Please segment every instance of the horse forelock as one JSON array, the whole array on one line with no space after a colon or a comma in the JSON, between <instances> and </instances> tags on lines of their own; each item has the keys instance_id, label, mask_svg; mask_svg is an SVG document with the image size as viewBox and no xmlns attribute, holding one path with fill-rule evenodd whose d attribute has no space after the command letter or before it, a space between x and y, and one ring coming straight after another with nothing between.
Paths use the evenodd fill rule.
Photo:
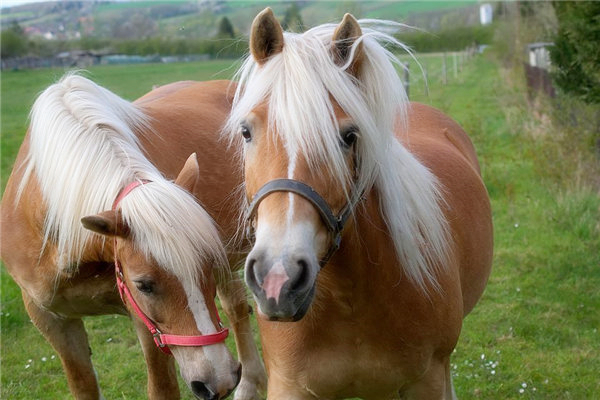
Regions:
<instances>
[{"instance_id":1,"label":"horse forelock","mask_svg":"<svg viewBox=\"0 0 600 400\"><path fill-rule=\"evenodd\" d=\"M349 197L350 188L344 187L351 173L340 145L339 128L334 111L336 103L359 128L357 154L360 168L354 191L367 191L374 187L380 194L382 212L401 263L409 279L423 289L430 284L436 288L437 269L445 265L448 254L448 228L441 207L442 199L437 178L409 152L395 136L395 131L406 132L408 100L402 83L395 68L401 62L385 47L391 45L405 49L404 45L385 33L363 26L363 35L354 43L350 53L352 58L360 44L364 53L359 71L359 77L355 77L346 71L352 60L342 66L336 65L331 55L332 39L336 25L327 24L312 29L302 34L285 33L283 50L261 66L247 58L236 76L239 83L226 130L234 138L245 116L262 104L267 104L269 131L283 139L289 154L303 154L311 167L326 168ZM374 25L377 21L358 21L363 25Z\"/></svg>"},{"instance_id":2,"label":"horse forelock","mask_svg":"<svg viewBox=\"0 0 600 400\"><path fill-rule=\"evenodd\" d=\"M147 258L151 257L161 266L178 276L185 282L194 282L205 270L199 267L209 263L220 268L226 265L226 255L215 224L209 214L196 202L195 198L183 189L169 181L163 180L150 182L132 191L119 203L124 220L130 228L135 245Z\"/></svg>"},{"instance_id":3,"label":"horse forelock","mask_svg":"<svg viewBox=\"0 0 600 400\"><path fill-rule=\"evenodd\" d=\"M208 258L221 263L224 259L224 251L213 223L208 215L190 194L165 178L144 155L136 134L155 135L150 126L148 117L137 107L85 78L75 74L69 74L40 94L32 109L29 136L30 145L25 176L19 190L24 190L28 179L37 178L47 210L44 223L44 247L50 242L56 245L58 256L58 269L64 269L81 261L87 246L96 235L82 226L80 219L85 216L92 215L111 209L113 201L124 186L136 180L149 180L153 182L135 190L122 200L123 214L132 231L134 245L148 258L152 258L163 268L170 270L182 279L195 278L200 272L197 267Z\"/></svg>"}]
</instances>

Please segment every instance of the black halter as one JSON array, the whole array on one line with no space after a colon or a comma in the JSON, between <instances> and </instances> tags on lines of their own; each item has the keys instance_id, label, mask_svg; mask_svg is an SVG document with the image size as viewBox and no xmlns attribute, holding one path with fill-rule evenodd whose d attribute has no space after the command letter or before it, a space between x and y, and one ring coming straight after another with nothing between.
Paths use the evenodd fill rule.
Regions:
<instances>
[{"instance_id":1,"label":"black halter","mask_svg":"<svg viewBox=\"0 0 600 400\"><path fill-rule=\"evenodd\" d=\"M332 236L332 241L328 251L324 257L320 260L320 266L323 267L340 247L342 231L344 227L355 207L362 197L362 195L353 197L340 211L340 213L336 216L327 203L313 188L302 182L296 180L283 178L273 180L268 182L260 188L254 196L247 210L246 221L248 225L249 238L253 236L252 220L261 201L270 194L276 192L291 192L300 195L312 203L319 213Z\"/></svg>"}]
</instances>

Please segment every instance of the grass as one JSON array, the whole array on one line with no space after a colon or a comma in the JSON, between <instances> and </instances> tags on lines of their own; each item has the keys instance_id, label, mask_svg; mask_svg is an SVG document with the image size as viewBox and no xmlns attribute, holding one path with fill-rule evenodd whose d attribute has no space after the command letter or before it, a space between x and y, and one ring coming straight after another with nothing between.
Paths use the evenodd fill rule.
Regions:
<instances>
[{"instance_id":1,"label":"grass","mask_svg":"<svg viewBox=\"0 0 600 400\"><path fill-rule=\"evenodd\" d=\"M600 345L600 292L600 199L597 191L588 186L580 176L579 156L586 150L576 146L563 153L551 133L542 136L531 133L551 128L532 114L520 82L509 79L489 57L480 56L463 63L455 79L449 57L448 85L441 85L441 57L423 57L429 81L429 94L425 90L416 65L412 65L411 99L437 106L458 121L472 137L479 154L483 175L492 201L495 230L495 250L494 267L485 294L475 309L465 320L462 335L452 360L452 372L458 397L464 399L589 399L600 393L598 349ZM68 398L66 381L54 352L33 326L24 310L17 287L2 267L1 275L2 327L2 399ZM130 323L123 317L106 316L85 319L103 392L107 399L145 399L145 367ZM133 99L149 90L152 85L183 79L211 79L231 76L232 70L213 75L228 68L228 62L97 67L89 70L93 79L127 99ZM59 69L2 73L2 178L6 178L25 129L27 113L36 94L63 73ZM185 397L191 398L188 389L181 387Z\"/></svg>"},{"instance_id":2,"label":"grass","mask_svg":"<svg viewBox=\"0 0 600 400\"><path fill-rule=\"evenodd\" d=\"M508 399L512 398L577 399L592 398L600 389L596 371L600 370L600 362L595 349L599 348L600 298L597 289L600 282L600 225L600 201L597 191L585 185L575 186L571 183L580 172L576 166L577 153L570 157L552 158L553 152L546 152L557 144L551 136L543 140L529 133L544 124L532 117L521 86L509 84L490 60L481 57L468 64L457 81L452 81L440 91L434 81L428 97L416 94L454 117L472 136L479 154L483 175L492 201L495 229L495 251L494 268L484 296L471 315L466 318L461 338L452 361L454 380L459 398ZM556 168L564 170L560 181L550 171Z\"/></svg>"}]
</instances>

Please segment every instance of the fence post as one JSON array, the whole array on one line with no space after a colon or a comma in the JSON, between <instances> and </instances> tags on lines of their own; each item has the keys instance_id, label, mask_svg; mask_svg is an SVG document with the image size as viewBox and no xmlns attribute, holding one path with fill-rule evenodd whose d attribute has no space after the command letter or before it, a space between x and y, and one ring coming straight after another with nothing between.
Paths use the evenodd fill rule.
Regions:
<instances>
[{"instance_id":1,"label":"fence post","mask_svg":"<svg viewBox=\"0 0 600 400\"><path fill-rule=\"evenodd\" d=\"M454 79L456 80L458 76L457 65L457 56L456 52L453 52L453 63L454 75Z\"/></svg>"},{"instance_id":2,"label":"fence post","mask_svg":"<svg viewBox=\"0 0 600 400\"><path fill-rule=\"evenodd\" d=\"M410 75L409 68L410 62L405 62L407 63L403 63L404 69L404 86L407 97L408 98L410 98Z\"/></svg>"},{"instance_id":3,"label":"fence post","mask_svg":"<svg viewBox=\"0 0 600 400\"><path fill-rule=\"evenodd\" d=\"M442 81L445 86L447 83L447 71L446 56L446 52L444 52L443 55L442 74Z\"/></svg>"}]
</instances>

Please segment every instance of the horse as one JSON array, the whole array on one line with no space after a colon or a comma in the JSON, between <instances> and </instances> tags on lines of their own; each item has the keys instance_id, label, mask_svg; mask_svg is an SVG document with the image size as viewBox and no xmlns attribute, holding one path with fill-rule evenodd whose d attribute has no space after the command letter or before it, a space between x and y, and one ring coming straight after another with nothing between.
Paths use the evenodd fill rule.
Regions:
<instances>
[{"instance_id":1,"label":"horse","mask_svg":"<svg viewBox=\"0 0 600 400\"><path fill-rule=\"evenodd\" d=\"M454 399L449 360L458 340L463 318L471 311L484 291L491 269L493 240L491 209L473 144L460 126L441 112L426 105L409 102L395 67L399 61L388 48L403 45L376 26L394 27L391 21L358 21L348 13L339 24L320 25L301 34L284 32L269 8L257 15L250 30L250 53L236 73L237 88L224 136L242 150L247 211L246 227L254 242L245 264L245 279L258 306L259 326L268 378L268 399L324 399L359 398Z\"/></svg>"},{"instance_id":2,"label":"horse","mask_svg":"<svg viewBox=\"0 0 600 400\"><path fill-rule=\"evenodd\" d=\"M146 361L148 375L147 392L150 399L180 398L174 359L186 384L199 399L223 399L237 386L235 400L255 399L267 384L264 368L251 333L243 282L235 278L228 265L240 262L240 241L223 242L235 236L238 205L226 201L240 184L240 173L229 167L228 151L212 151L220 146L219 132L231 106L228 82L180 82L160 87L131 104L79 74L69 74L40 94L32 108L30 125L9 178L0 209L2 225L1 257L12 277L21 288L23 301L34 324L59 354L72 396L78 399L101 399L82 317L103 314L131 314ZM223 342L229 331L221 326L214 299L216 291L233 327L240 362L233 359Z\"/></svg>"}]
</instances>

